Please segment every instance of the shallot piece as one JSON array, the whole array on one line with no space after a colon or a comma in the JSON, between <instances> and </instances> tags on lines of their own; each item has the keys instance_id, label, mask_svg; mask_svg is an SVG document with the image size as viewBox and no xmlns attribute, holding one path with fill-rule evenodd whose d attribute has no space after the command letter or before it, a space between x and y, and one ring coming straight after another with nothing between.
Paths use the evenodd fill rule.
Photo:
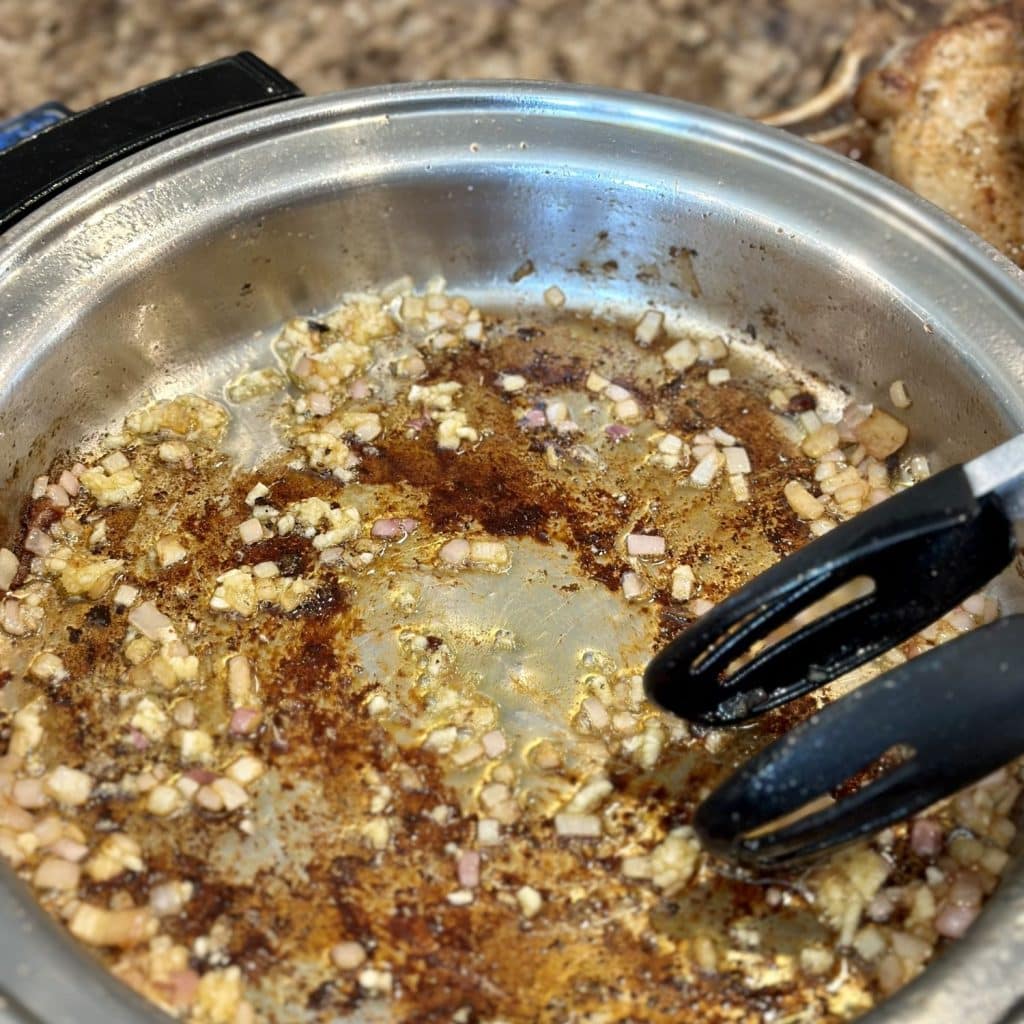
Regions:
<instances>
[{"instance_id":1,"label":"shallot piece","mask_svg":"<svg viewBox=\"0 0 1024 1024\"><path fill-rule=\"evenodd\" d=\"M308 395L307 402L309 409L314 415L321 416L329 415L332 411L332 406L329 396L320 392L313 392Z\"/></svg>"},{"instance_id":2,"label":"shallot piece","mask_svg":"<svg viewBox=\"0 0 1024 1024\"><path fill-rule=\"evenodd\" d=\"M18 779L14 784L12 794L14 801L19 807L29 810L34 810L44 807L50 800L46 793L41 779L36 778Z\"/></svg>"},{"instance_id":3,"label":"shallot piece","mask_svg":"<svg viewBox=\"0 0 1024 1024\"><path fill-rule=\"evenodd\" d=\"M29 666L29 674L35 678L44 681L58 680L66 677L68 673L61 658L49 651L43 651L33 658Z\"/></svg>"},{"instance_id":4,"label":"shallot piece","mask_svg":"<svg viewBox=\"0 0 1024 1024\"><path fill-rule=\"evenodd\" d=\"M58 483L69 496L76 496L80 490L80 483L77 476L70 471L64 470L58 479Z\"/></svg>"},{"instance_id":5,"label":"shallot piece","mask_svg":"<svg viewBox=\"0 0 1024 1024\"><path fill-rule=\"evenodd\" d=\"M946 905L940 910L935 919L934 926L938 933L947 938L959 938L963 936L980 913L980 907L971 907Z\"/></svg>"},{"instance_id":6,"label":"shallot piece","mask_svg":"<svg viewBox=\"0 0 1024 1024\"><path fill-rule=\"evenodd\" d=\"M716 449L712 449L700 457L698 462L690 475L690 483L697 487L706 487L711 484L724 464L726 458ZM695 449L694 456L698 455Z\"/></svg>"},{"instance_id":7,"label":"shallot piece","mask_svg":"<svg viewBox=\"0 0 1024 1024\"><path fill-rule=\"evenodd\" d=\"M731 446L725 448L723 452L725 459L727 473L732 474L750 474L752 466L745 448L737 446Z\"/></svg>"},{"instance_id":8,"label":"shallot piece","mask_svg":"<svg viewBox=\"0 0 1024 1024\"><path fill-rule=\"evenodd\" d=\"M984 898L984 892L980 880L974 872L961 871L956 876L950 888L946 901L949 906L976 908L980 907Z\"/></svg>"},{"instance_id":9,"label":"shallot piece","mask_svg":"<svg viewBox=\"0 0 1024 1024\"><path fill-rule=\"evenodd\" d=\"M22 636L32 631L32 627L22 618L20 601L14 598L8 598L3 603L2 626L7 633L14 636Z\"/></svg>"},{"instance_id":10,"label":"shallot piece","mask_svg":"<svg viewBox=\"0 0 1024 1024\"><path fill-rule=\"evenodd\" d=\"M193 701L186 699L177 703L173 711L173 717L175 722L184 729L191 729L195 728L197 721L197 710Z\"/></svg>"},{"instance_id":11,"label":"shallot piece","mask_svg":"<svg viewBox=\"0 0 1024 1024\"><path fill-rule=\"evenodd\" d=\"M384 539L403 538L417 529L420 523L416 520L411 518L397 519L393 518L376 520L371 530L371 536Z\"/></svg>"},{"instance_id":12,"label":"shallot piece","mask_svg":"<svg viewBox=\"0 0 1024 1024\"><path fill-rule=\"evenodd\" d=\"M258 729L261 719L261 711L248 707L239 707L234 710L231 716L229 724L229 731L235 736L245 736L250 735Z\"/></svg>"},{"instance_id":13,"label":"shallot piece","mask_svg":"<svg viewBox=\"0 0 1024 1024\"><path fill-rule=\"evenodd\" d=\"M497 382L500 387L505 391L511 393L517 392L523 390L528 383L526 378L520 374L503 373L498 375Z\"/></svg>"},{"instance_id":14,"label":"shallot piece","mask_svg":"<svg viewBox=\"0 0 1024 1024\"><path fill-rule=\"evenodd\" d=\"M128 738L133 748L139 751L144 751L149 747L150 743L149 739L139 729L131 728L128 733Z\"/></svg>"},{"instance_id":15,"label":"shallot piece","mask_svg":"<svg viewBox=\"0 0 1024 1024\"><path fill-rule=\"evenodd\" d=\"M77 863L83 860L89 853L88 846L66 837L62 837L49 845L49 850L56 856L64 860Z\"/></svg>"},{"instance_id":16,"label":"shallot piece","mask_svg":"<svg viewBox=\"0 0 1024 1024\"><path fill-rule=\"evenodd\" d=\"M546 412L542 409L532 408L525 413L518 421L518 425L525 429L538 429L545 426L547 422Z\"/></svg>"},{"instance_id":17,"label":"shallot piece","mask_svg":"<svg viewBox=\"0 0 1024 1024\"><path fill-rule=\"evenodd\" d=\"M249 705L253 699L254 687L254 680L251 666L247 657L241 654L235 654L227 659L228 679L228 690L234 704L238 707L243 707Z\"/></svg>"},{"instance_id":18,"label":"shallot piece","mask_svg":"<svg viewBox=\"0 0 1024 1024\"><path fill-rule=\"evenodd\" d=\"M622 594L628 602L636 599L643 595L644 591L644 587L640 578L636 573L628 571L622 574L621 580Z\"/></svg>"},{"instance_id":19,"label":"shallot piece","mask_svg":"<svg viewBox=\"0 0 1024 1024\"><path fill-rule=\"evenodd\" d=\"M605 427L605 434L612 441L617 442L630 436L632 432L629 427L617 423L613 423Z\"/></svg>"},{"instance_id":20,"label":"shallot piece","mask_svg":"<svg viewBox=\"0 0 1024 1024\"><path fill-rule=\"evenodd\" d=\"M946 622L959 632L963 633L968 632L976 626L973 617L959 607L950 612L944 617Z\"/></svg>"},{"instance_id":21,"label":"shallot piece","mask_svg":"<svg viewBox=\"0 0 1024 1024\"><path fill-rule=\"evenodd\" d=\"M173 1006L180 1007L188 1007L195 1001L198 991L200 978L197 972L191 969L186 969L173 972L168 975L166 986L169 991L168 999Z\"/></svg>"},{"instance_id":22,"label":"shallot piece","mask_svg":"<svg viewBox=\"0 0 1024 1024\"><path fill-rule=\"evenodd\" d=\"M941 824L933 819L919 818L914 821L911 827L910 839L913 852L919 856L931 859L936 857L941 853L943 846L943 830Z\"/></svg>"},{"instance_id":23,"label":"shallot piece","mask_svg":"<svg viewBox=\"0 0 1024 1024\"><path fill-rule=\"evenodd\" d=\"M872 921L877 922L885 922L889 920L896 909L892 899L885 892L880 892L874 896L868 905L865 912L867 917Z\"/></svg>"},{"instance_id":24,"label":"shallot piece","mask_svg":"<svg viewBox=\"0 0 1024 1024\"><path fill-rule=\"evenodd\" d=\"M717 426L713 426L706 434L707 438L713 443L727 447L736 445L737 440L735 436Z\"/></svg>"},{"instance_id":25,"label":"shallot piece","mask_svg":"<svg viewBox=\"0 0 1024 1024\"><path fill-rule=\"evenodd\" d=\"M457 878L460 886L467 888L474 888L479 884L480 876L481 855L475 851L465 851L460 856L457 862Z\"/></svg>"},{"instance_id":26,"label":"shallot piece","mask_svg":"<svg viewBox=\"0 0 1024 1024\"><path fill-rule=\"evenodd\" d=\"M632 556L649 556L656 557L665 555L666 545L663 537L654 535L629 534L626 539L627 553Z\"/></svg>"},{"instance_id":27,"label":"shallot piece","mask_svg":"<svg viewBox=\"0 0 1024 1024\"><path fill-rule=\"evenodd\" d=\"M568 408L565 402L561 401L554 401L547 403L545 410L545 417L547 422L552 426L556 426L570 418Z\"/></svg>"},{"instance_id":28,"label":"shallot piece","mask_svg":"<svg viewBox=\"0 0 1024 1024\"><path fill-rule=\"evenodd\" d=\"M45 497L57 508L67 508L70 503L70 498L68 493L63 487L58 484L51 484L47 487Z\"/></svg>"},{"instance_id":29,"label":"shallot piece","mask_svg":"<svg viewBox=\"0 0 1024 1024\"><path fill-rule=\"evenodd\" d=\"M468 560L470 552L470 545L468 541L462 538L457 538L447 542L440 550L439 555L440 559L445 562L452 565L462 565Z\"/></svg>"},{"instance_id":30,"label":"shallot piece","mask_svg":"<svg viewBox=\"0 0 1024 1024\"><path fill-rule=\"evenodd\" d=\"M358 379L350 383L348 390L349 396L353 399L358 400L363 399L368 397L370 393L370 389L368 383L362 379Z\"/></svg>"},{"instance_id":31,"label":"shallot piece","mask_svg":"<svg viewBox=\"0 0 1024 1024\"><path fill-rule=\"evenodd\" d=\"M222 799L215 789L208 785L204 785L199 787L195 794L194 799L197 804L204 809L216 813L224 810L224 804Z\"/></svg>"},{"instance_id":32,"label":"shallot piece","mask_svg":"<svg viewBox=\"0 0 1024 1024\"><path fill-rule=\"evenodd\" d=\"M173 882L167 882L150 889L149 900L150 907L156 915L161 917L179 913L184 908L187 889L179 883Z\"/></svg>"}]
</instances>

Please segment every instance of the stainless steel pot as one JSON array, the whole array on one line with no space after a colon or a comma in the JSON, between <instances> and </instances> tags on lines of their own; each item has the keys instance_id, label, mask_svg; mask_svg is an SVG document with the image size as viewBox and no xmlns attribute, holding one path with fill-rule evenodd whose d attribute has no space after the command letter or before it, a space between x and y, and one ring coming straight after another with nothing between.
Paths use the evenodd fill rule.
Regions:
<instances>
[{"instance_id":1,"label":"stainless steel pot","mask_svg":"<svg viewBox=\"0 0 1024 1024\"><path fill-rule=\"evenodd\" d=\"M748 331L805 367L880 398L892 378L908 379L916 401L907 415L918 447L942 462L959 460L1024 426L1024 289L1017 269L928 204L862 167L778 131L675 102L621 93L529 83L461 83L389 87L280 103L210 123L113 163L43 205L0 236L0 467L10 495L20 494L58 451L105 424L143 393L197 387L250 350L255 333L269 330L295 311L330 307L342 291L409 273L420 280L442 272L459 292L490 308L540 303L543 289L557 282L575 307L630 311L649 299L675 306L692 322ZM37 909L27 889L5 869L0 875L0 1021L90 1024L164 1019L105 974ZM1024 874L1017 865L970 934L917 981L868 1017L873 1022L988 1024L1011 1020L1024 988ZM517 280L513 272L529 258L535 273ZM11 501L3 510L8 529L18 513Z\"/></svg>"}]
</instances>

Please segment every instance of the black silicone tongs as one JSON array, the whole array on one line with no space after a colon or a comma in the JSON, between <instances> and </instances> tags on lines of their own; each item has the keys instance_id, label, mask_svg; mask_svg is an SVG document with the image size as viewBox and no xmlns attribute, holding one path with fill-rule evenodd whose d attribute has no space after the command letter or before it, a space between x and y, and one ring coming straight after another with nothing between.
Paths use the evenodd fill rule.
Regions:
<instances>
[{"instance_id":1,"label":"black silicone tongs","mask_svg":"<svg viewBox=\"0 0 1024 1024\"><path fill-rule=\"evenodd\" d=\"M954 466L858 515L771 568L709 611L654 658L645 675L646 692L657 704L692 721L715 727L740 723L818 688L889 649L935 621L1007 567L1017 551L1014 522L1024 517L1024 436L1019 436L964 465ZM899 819L982 776L1024 751L1024 710L1010 670L1012 652L1024 653L1024 619L1013 617L979 630L898 668L829 706L743 767L699 809L696 824L711 846L735 859L765 865L808 856ZM915 752L902 766L826 811L772 831L764 828L851 778L893 747ZM825 597L860 580L860 595L784 635L779 629ZM1013 722L1000 743L990 742L988 723ZM962 730L986 727L985 740L963 743ZM887 741L879 750L873 736Z\"/></svg>"},{"instance_id":2,"label":"black silicone tongs","mask_svg":"<svg viewBox=\"0 0 1024 1024\"><path fill-rule=\"evenodd\" d=\"M1024 615L1014 615L980 628L908 662L830 704L744 764L699 806L693 823L705 846L724 858L764 870L804 860L867 835L906 818L982 778L1024 753L1024 688L1021 677L1024 648ZM855 774L885 756L892 762L873 780L833 803L833 794ZM826 805L788 821L799 812L822 803Z\"/></svg>"}]
</instances>

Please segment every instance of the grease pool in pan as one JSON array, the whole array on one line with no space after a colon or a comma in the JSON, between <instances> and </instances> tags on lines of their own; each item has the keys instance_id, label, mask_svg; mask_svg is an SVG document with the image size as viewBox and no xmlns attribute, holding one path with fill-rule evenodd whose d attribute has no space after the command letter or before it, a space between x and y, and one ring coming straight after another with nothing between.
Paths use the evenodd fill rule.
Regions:
<instances>
[{"instance_id":1,"label":"grease pool in pan","mask_svg":"<svg viewBox=\"0 0 1024 1024\"><path fill-rule=\"evenodd\" d=\"M644 704L638 681L649 652L707 606L818 531L927 470L901 448L883 453L869 412L781 364L751 341L641 330L550 309L514 319L482 316L461 298L398 293L350 298L335 314L289 324L257 366L200 399L162 400L130 415L124 428L52 469L12 546L21 566L4 612L10 750L1 770L3 850L50 908L122 978L171 1011L202 1024L345 1019L490 1021L587 1020L825 1021L847 1019L912 976L994 885L1004 863L1017 777L1005 773L912 830L897 829L794 878L733 879L699 851L687 823L705 788L787 722L780 714L738 736L692 731ZM977 597L903 655L996 614L992 599ZM797 517L786 487L795 479L821 507L810 523Z\"/></svg>"}]
</instances>

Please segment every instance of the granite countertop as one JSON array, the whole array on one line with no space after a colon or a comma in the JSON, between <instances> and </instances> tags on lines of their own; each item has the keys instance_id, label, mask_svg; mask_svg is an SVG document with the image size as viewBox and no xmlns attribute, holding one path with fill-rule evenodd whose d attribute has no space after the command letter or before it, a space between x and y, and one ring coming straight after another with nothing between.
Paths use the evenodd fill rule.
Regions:
<instances>
[{"instance_id":1,"label":"granite countertop","mask_svg":"<svg viewBox=\"0 0 1024 1024\"><path fill-rule=\"evenodd\" d=\"M161 4L108 0L0 0L0 115L14 113L48 99L60 99L75 109L189 66L241 49L251 49L311 93L384 82L428 78L515 77L565 80L643 90L684 98L755 116L796 102L817 91L858 14L876 8L909 8L908 0L337 0L176 0Z\"/></svg>"}]
</instances>

